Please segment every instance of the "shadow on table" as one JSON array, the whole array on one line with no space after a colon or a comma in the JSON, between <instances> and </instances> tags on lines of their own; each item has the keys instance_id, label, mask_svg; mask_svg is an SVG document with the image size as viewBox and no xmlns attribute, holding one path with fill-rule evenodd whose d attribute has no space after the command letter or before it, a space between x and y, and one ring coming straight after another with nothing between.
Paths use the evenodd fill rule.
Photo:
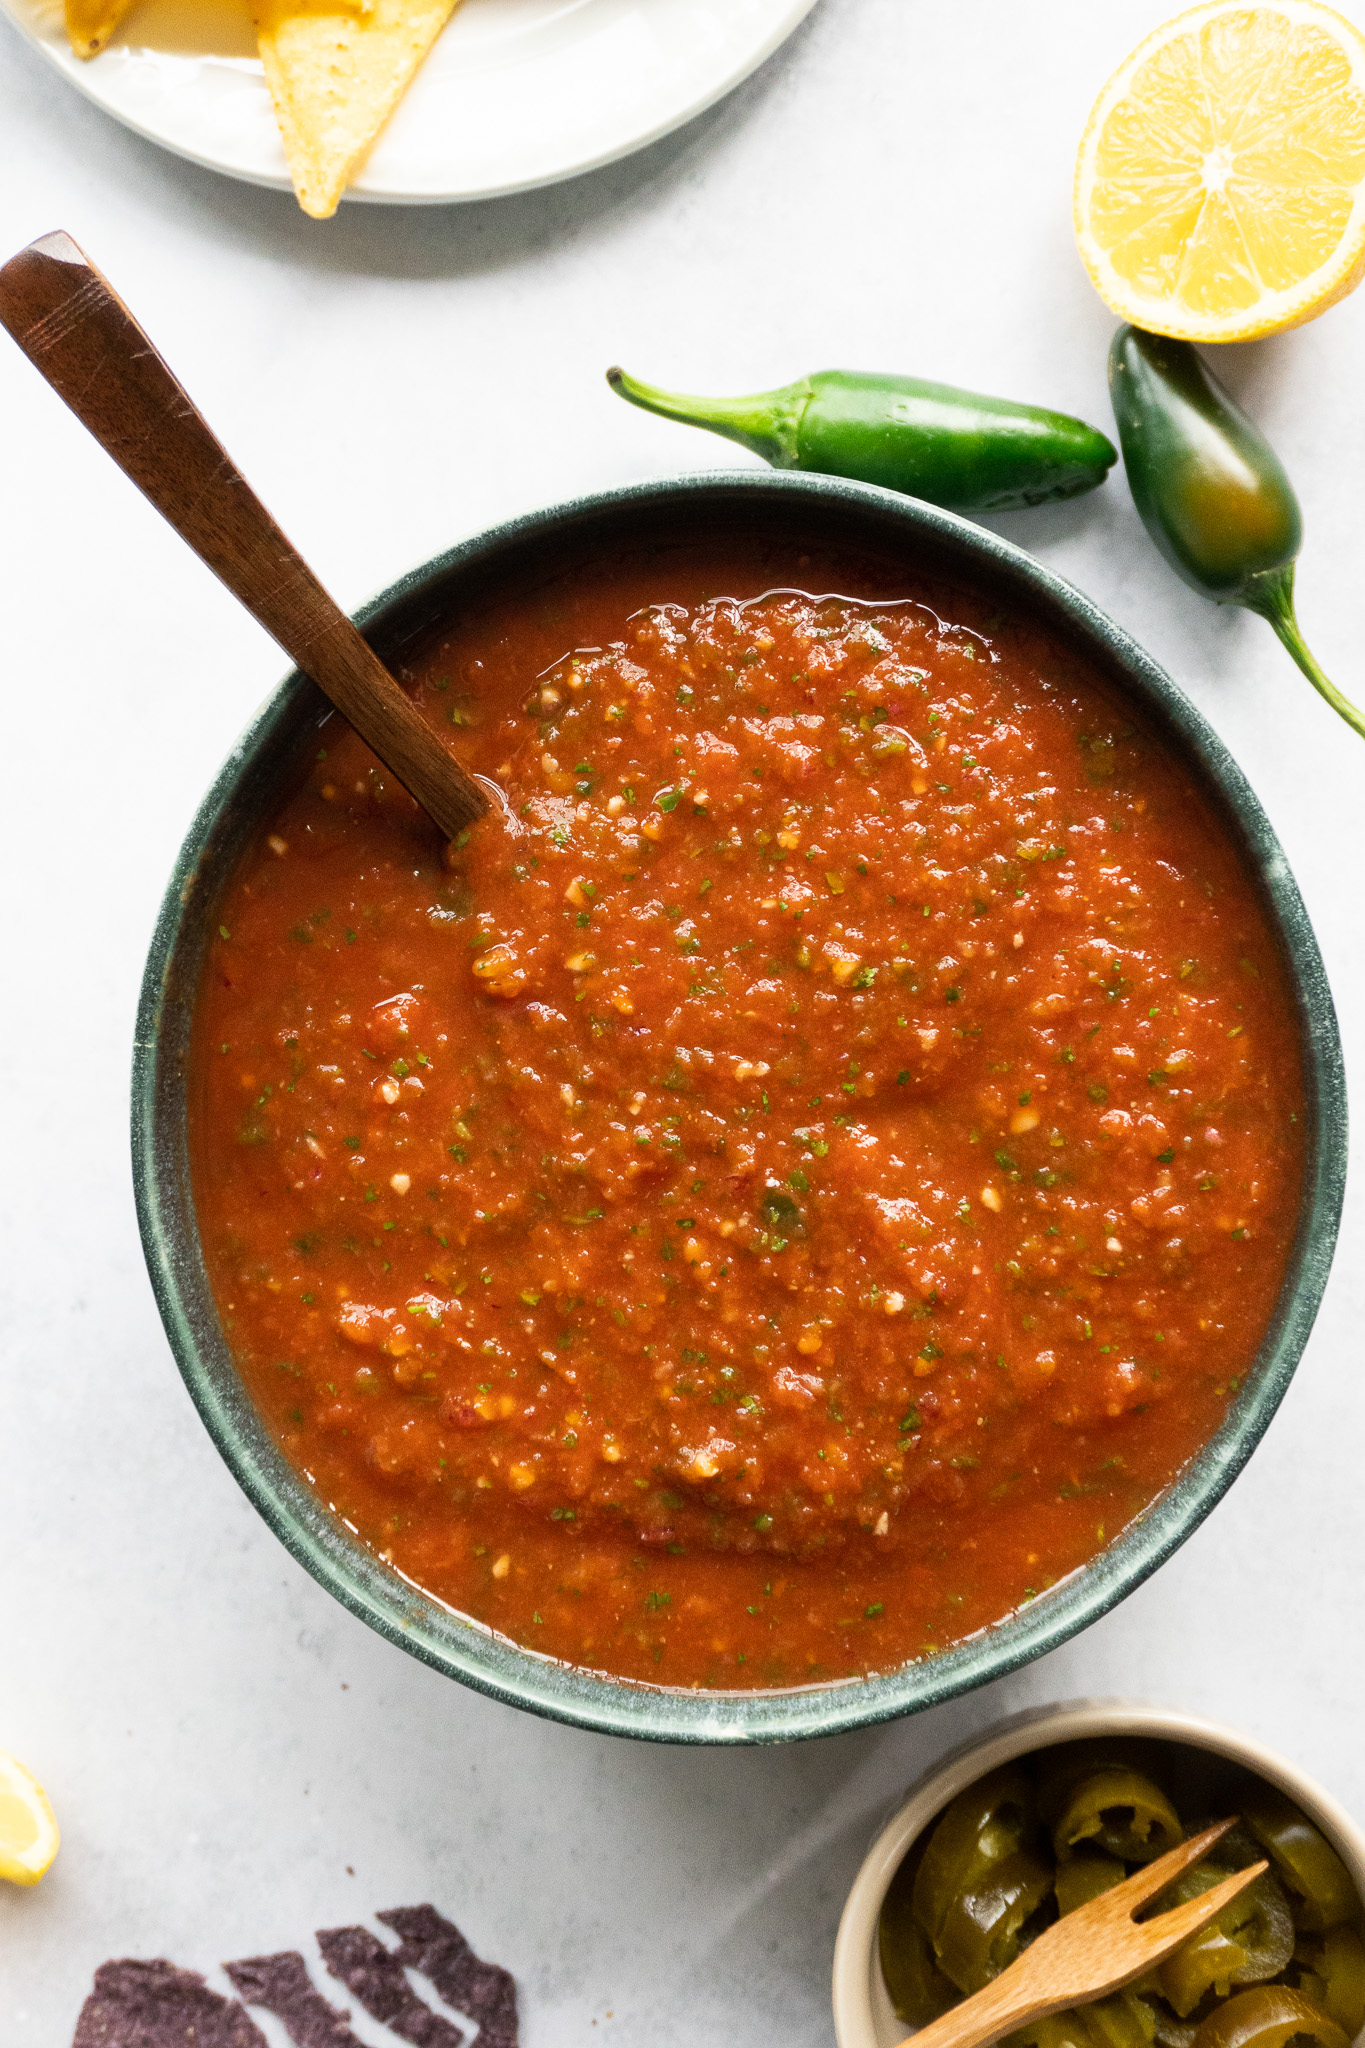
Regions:
<instances>
[{"instance_id":1,"label":"shadow on table","mask_svg":"<svg viewBox=\"0 0 1365 2048\"><path fill-rule=\"evenodd\" d=\"M1094 1671L1083 1642L1068 1644L1036 1664L962 1698L908 1719L840 1737L754 1751L660 1751L645 1745L617 1744L612 1766L623 1803L639 1822L647 1812L660 1844L687 1837L693 1864L710 1862L711 1888L723 1903L711 1922L703 1973L718 2010L762 2004L776 2035L791 2027L808 2031L811 2013L827 2010L835 1936L846 1896L875 1835L915 1782L952 1750L1024 1709L1064 1702L1093 1689ZM694 1974L700 1959L693 1952L686 1963Z\"/></svg>"},{"instance_id":2,"label":"shadow on table","mask_svg":"<svg viewBox=\"0 0 1365 2048\"><path fill-rule=\"evenodd\" d=\"M835 1934L848 1890L874 1835L910 1786L948 1750L1017 1708L1022 1701L1006 1683L908 1720L831 1739L746 1751L661 1750L647 1745L619 1744L611 1761L621 1810L640 1824L648 1814L651 1833L667 1856L670 1844L685 1845L681 1861L711 1897L711 1911L699 1914L705 1950L665 1963L660 1974L705 1987L707 2015L762 2007L775 2038L790 2030L808 2035L812 2014L827 2010Z\"/></svg>"}]
</instances>

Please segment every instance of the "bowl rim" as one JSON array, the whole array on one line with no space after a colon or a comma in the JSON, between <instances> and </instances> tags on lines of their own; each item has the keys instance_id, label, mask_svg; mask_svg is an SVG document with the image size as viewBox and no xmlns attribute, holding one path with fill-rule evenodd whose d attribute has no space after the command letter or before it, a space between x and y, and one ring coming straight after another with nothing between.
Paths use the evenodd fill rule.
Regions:
<instances>
[{"instance_id":1,"label":"bowl rim","mask_svg":"<svg viewBox=\"0 0 1365 2048\"><path fill-rule=\"evenodd\" d=\"M731 1745L832 1735L925 1709L1011 1672L1078 1633L1141 1584L1204 1520L1250 1457L1286 1392L1321 1301L1334 1251L1345 1180L1346 1098L1341 1046L1326 973L1307 912L1273 829L1241 770L1201 713L1142 648L1082 593L1013 543L959 515L875 486L801 473L721 469L614 487L532 511L474 534L403 575L354 613L357 625L376 629L428 586L591 522L715 500L728 510L776 508L867 524L954 558L965 582L994 583L1080 646L1099 670L1121 677L1226 813L1241 842L1292 970L1301 1029L1307 1102L1305 1179L1294 1249L1270 1328L1222 1426L1158 1497L1097 1557L1024 1607L961 1643L877 1675L788 1690L724 1693L653 1687L556 1663L443 1606L347 1535L269 1439L231 1364L208 1287L184 1162L183 1076L178 1096L163 1033L167 983L188 936L199 870L253 763L261 762L317 693L295 668L254 714L201 802L181 846L155 922L138 1003L132 1074L132 1165L139 1230L156 1303L178 1368L218 1451L255 1507L298 1562L352 1613L421 1660L494 1698L589 1730L661 1741ZM165 1105L168 1094L181 1102L180 1132Z\"/></svg>"},{"instance_id":2,"label":"bowl rim","mask_svg":"<svg viewBox=\"0 0 1365 2048\"><path fill-rule=\"evenodd\" d=\"M1295 1764L1252 1736L1193 1713L1122 1698L1085 1700L1029 1708L1005 1718L936 1759L905 1794L875 1835L846 1899L837 1932L832 1975L833 2014L837 2048L889 2048L917 2031L895 2016L881 1976L877 1935L881 1906L890 1882L915 1840L953 1797L997 1766L1050 1744L1100 1736L1149 1736L1204 1749L1244 1766L1284 1791L1326 1835L1341 1856L1365 1903L1365 1834L1336 1800Z\"/></svg>"}]
</instances>

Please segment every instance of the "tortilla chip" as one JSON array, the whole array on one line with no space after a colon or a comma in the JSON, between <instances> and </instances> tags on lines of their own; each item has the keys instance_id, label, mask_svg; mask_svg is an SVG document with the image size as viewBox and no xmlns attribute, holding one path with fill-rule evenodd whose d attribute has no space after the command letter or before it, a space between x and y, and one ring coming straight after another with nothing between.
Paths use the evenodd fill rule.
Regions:
<instances>
[{"instance_id":1,"label":"tortilla chip","mask_svg":"<svg viewBox=\"0 0 1365 2048\"><path fill-rule=\"evenodd\" d=\"M357 11L336 0L314 0L312 7L295 0L263 0L256 15L259 50L272 96L290 173L301 208L317 219L333 215L341 194L370 151L378 135L453 12L458 0L374 0L372 5Z\"/></svg>"},{"instance_id":2,"label":"tortilla chip","mask_svg":"<svg viewBox=\"0 0 1365 2048\"><path fill-rule=\"evenodd\" d=\"M208 1989L201 1974L182 1970L165 1960L122 1959L105 1962L95 1971L94 1989L80 2011L72 2048L268 2048L264 2035L237 2001L230 2001Z\"/></svg>"},{"instance_id":3,"label":"tortilla chip","mask_svg":"<svg viewBox=\"0 0 1365 2048\"><path fill-rule=\"evenodd\" d=\"M463 2048L465 2036L460 2028L436 2013L413 1992L398 1956L380 1943L369 1930L359 1925L317 1931L316 1938L327 1969L373 2017L419 2048Z\"/></svg>"},{"instance_id":4,"label":"tortilla chip","mask_svg":"<svg viewBox=\"0 0 1365 2048\"><path fill-rule=\"evenodd\" d=\"M349 2014L331 2005L313 1986L302 1955L296 1950L225 1963L224 1971L244 2002L265 2008L282 2020L296 2048L364 2048L347 2024Z\"/></svg>"},{"instance_id":5,"label":"tortilla chip","mask_svg":"<svg viewBox=\"0 0 1365 2048\"><path fill-rule=\"evenodd\" d=\"M65 0L65 24L73 52L85 61L91 59L105 46L132 5L134 0Z\"/></svg>"},{"instance_id":6,"label":"tortilla chip","mask_svg":"<svg viewBox=\"0 0 1365 2048\"><path fill-rule=\"evenodd\" d=\"M400 1936L401 1946L395 1957L399 1964L426 1976L446 2003L476 2021L479 2031L475 2048L518 2048L518 2012L515 1979L506 1969L479 1959L462 1933L429 1904L378 1912L376 1917Z\"/></svg>"}]
</instances>

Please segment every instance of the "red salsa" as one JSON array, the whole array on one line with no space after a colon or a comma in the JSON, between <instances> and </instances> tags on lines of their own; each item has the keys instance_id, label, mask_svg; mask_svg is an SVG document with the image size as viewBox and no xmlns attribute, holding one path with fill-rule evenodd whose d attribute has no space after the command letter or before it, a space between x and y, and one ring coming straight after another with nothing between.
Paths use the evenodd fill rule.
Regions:
<instances>
[{"instance_id":1,"label":"red salsa","mask_svg":"<svg viewBox=\"0 0 1365 2048\"><path fill-rule=\"evenodd\" d=\"M685 1687L775 1687L886 1669L991 1624L1097 1554L1216 1430L1267 1326L1285 1268L1301 1184L1301 1065L1294 1009L1275 935L1229 828L1177 757L1073 655L1028 621L867 563L735 550L627 556L458 621L409 660L414 698L507 802L450 848L336 718L223 897L197 1012L192 1140L202 1240L226 1331L248 1386L293 1464L379 1555L441 1600L540 1652L610 1673Z\"/></svg>"}]
</instances>

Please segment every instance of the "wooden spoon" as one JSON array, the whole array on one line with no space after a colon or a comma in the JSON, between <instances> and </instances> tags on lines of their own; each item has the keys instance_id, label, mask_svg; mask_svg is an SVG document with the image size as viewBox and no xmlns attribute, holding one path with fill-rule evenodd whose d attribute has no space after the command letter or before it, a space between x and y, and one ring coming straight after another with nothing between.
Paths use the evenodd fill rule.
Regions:
<instances>
[{"instance_id":1,"label":"wooden spoon","mask_svg":"<svg viewBox=\"0 0 1365 2048\"><path fill-rule=\"evenodd\" d=\"M68 235L57 231L35 242L0 268L0 321L51 386L163 516L334 704L449 838L489 809L484 792L451 756L349 619L327 593L247 485L168 366L113 289Z\"/></svg>"},{"instance_id":2,"label":"wooden spoon","mask_svg":"<svg viewBox=\"0 0 1365 2048\"><path fill-rule=\"evenodd\" d=\"M1235 1822L1228 1820L1209 1828L1103 1894L1056 1921L995 1979L907 2039L902 2048L978 2048L1032 2021L1102 1998L1141 1977L1213 1918L1269 1867L1264 1860L1237 1872L1199 1896L1156 1917L1135 1923L1134 1912L1166 1889L1183 1870L1199 1862Z\"/></svg>"}]
</instances>

